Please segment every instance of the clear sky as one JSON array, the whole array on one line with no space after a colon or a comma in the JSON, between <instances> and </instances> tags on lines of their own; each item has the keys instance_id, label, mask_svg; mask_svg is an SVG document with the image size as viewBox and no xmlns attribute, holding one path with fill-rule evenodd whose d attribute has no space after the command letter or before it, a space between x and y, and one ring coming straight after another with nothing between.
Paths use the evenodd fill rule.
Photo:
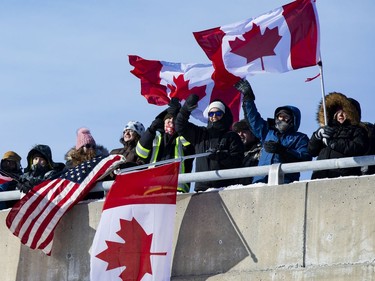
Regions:
<instances>
[{"instance_id":1,"label":"clear sky","mask_svg":"<svg viewBox=\"0 0 375 281\"><path fill-rule=\"evenodd\" d=\"M128 55L133 54L149 59L189 63L208 63L209 61L194 39L192 32L232 23L264 13L290 2L281 0L257 1L238 1L196 0L182 1L162 0L60 1L21 0L17 1L0 1L0 73L1 129L0 154L12 149L21 155L23 167L26 166L26 155L34 144L49 144L52 150L54 162L64 162L64 154L75 144L77 128L87 126L97 142L110 150L121 146L119 141L124 125L130 120L139 120L147 127L158 113L165 108L148 104L140 94L140 80L129 72L132 68L128 62ZM375 122L375 57L373 49L375 37L375 0L354 1L344 0L317 0L321 32L321 50L324 68L325 92L338 91L357 99L362 104L362 121ZM305 79L316 75L319 71L318 67L311 67L282 74L267 74L255 76L250 81L255 92L258 109L264 118L272 117L274 109L279 106L289 104L299 107L302 113L301 131L309 135L317 128L316 115L317 107L322 95L319 78L307 84Z\"/></svg>"}]
</instances>

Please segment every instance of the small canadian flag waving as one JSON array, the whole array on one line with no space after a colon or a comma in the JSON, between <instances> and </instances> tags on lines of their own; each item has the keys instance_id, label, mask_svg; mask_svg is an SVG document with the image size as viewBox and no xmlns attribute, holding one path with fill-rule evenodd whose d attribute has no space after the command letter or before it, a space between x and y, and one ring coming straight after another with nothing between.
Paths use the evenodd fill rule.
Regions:
<instances>
[{"instance_id":1,"label":"small canadian flag waving","mask_svg":"<svg viewBox=\"0 0 375 281\"><path fill-rule=\"evenodd\" d=\"M117 280L121 281L140 280L170 280L171 270L172 243L173 239L177 184L179 167L179 163L170 164L137 172L132 172L122 175L117 175L116 179L108 194L104 204L102 216L94 239L91 251L91 280Z\"/></svg>"}]
</instances>

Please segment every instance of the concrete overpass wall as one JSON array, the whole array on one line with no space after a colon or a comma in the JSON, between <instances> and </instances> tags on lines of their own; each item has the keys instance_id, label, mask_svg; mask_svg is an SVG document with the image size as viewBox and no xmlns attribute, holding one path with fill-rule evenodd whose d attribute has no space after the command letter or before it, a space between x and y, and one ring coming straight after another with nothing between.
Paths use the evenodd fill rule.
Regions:
<instances>
[{"instance_id":1,"label":"concrete overpass wall","mask_svg":"<svg viewBox=\"0 0 375 281\"><path fill-rule=\"evenodd\" d=\"M375 176L303 182L277 186L256 186L239 189L228 189L218 192L208 192L200 194L178 195L172 273L172 280L186 281L221 280L328 280L332 281L375 280L375 180ZM45 256L42 252L30 249L20 244L19 240L11 234L5 225L6 211L0 212L0 268L1 280L9 281L18 280L32 281L51 280L89 280L90 259L89 252L100 217L103 202L82 202L71 210L61 221L56 231L52 256Z\"/></svg>"}]
</instances>

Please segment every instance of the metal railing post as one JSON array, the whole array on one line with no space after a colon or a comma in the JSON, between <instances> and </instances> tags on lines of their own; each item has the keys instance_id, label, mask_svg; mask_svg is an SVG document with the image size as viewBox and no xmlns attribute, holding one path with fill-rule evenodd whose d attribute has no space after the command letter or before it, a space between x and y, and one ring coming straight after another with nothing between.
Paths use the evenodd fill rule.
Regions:
<instances>
[{"instance_id":1,"label":"metal railing post","mask_svg":"<svg viewBox=\"0 0 375 281\"><path fill-rule=\"evenodd\" d=\"M268 175L268 185L276 185L283 184L284 182L284 174L281 169L281 164L279 163L275 163L277 164L272 164L270 167Z\"/></svg>"}]
</instances>

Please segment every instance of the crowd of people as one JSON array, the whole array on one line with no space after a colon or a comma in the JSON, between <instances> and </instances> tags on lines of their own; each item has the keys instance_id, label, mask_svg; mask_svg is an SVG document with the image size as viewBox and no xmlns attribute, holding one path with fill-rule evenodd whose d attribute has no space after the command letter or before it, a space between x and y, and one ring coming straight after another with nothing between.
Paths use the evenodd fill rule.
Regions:
<instances>
[{"instance_id":1,"label":"crowd of people","mask_svg":"<svg viewBox=\"0 0 375 281\"><path fill-rule=\"evenodd\" d=\"M231 109L221 100L214 100L209 104L207 112L208 122L206 126L198 126L189 121L190 115L198 106L199 97L192 92L182 106L178 98L172 98L167 108L158 114L147 129L139 121L129 121L124 128L120 140L122 146L109 152L103 145L97 144L88 128L77 129L76 145L65 154L65 163L57 163L53 161L50 146L42 144L35 145L26 155L27 165L25 169L21 169L21 156L13 151L4 152L1 162L0 173L14 180L0 185L0 191L18 190L24 194L43 181L57 177L68 169L99 156L107 156L111 154L122 154L127 160L120 168L124 168L153 163L169 159L175 159L194 154L207 153L207 157L200 157L195 159L195 171L209 171L295 162L326 159L331 159L375 154L374 127L372 123L361 121L361 108L359 102L338 92L329 93L319 104L317 115L318 129L309 137L299 130L302 115L297 107L290 105L279 106L275 109L273 118L263 119L255 104L255 95L247 79L242 79L233 86L242 94L244 118L234 124ZM236 184L267 183L267 175L247 178L201 182L196 182L194 190L200 192L213 188L225 187ZM312 172L312 179L362 175L375 173L375 166L366 167L340 168ZM190 173L193 168L193 157L181 162L180 173ZM300 173L285 174L284 183L299 181ZM190 184L181 184L177 187L179 192L185 193L190 191ZM12 207L14 201L0 202L0 209Z\"/></svg>"}]
</instances>

